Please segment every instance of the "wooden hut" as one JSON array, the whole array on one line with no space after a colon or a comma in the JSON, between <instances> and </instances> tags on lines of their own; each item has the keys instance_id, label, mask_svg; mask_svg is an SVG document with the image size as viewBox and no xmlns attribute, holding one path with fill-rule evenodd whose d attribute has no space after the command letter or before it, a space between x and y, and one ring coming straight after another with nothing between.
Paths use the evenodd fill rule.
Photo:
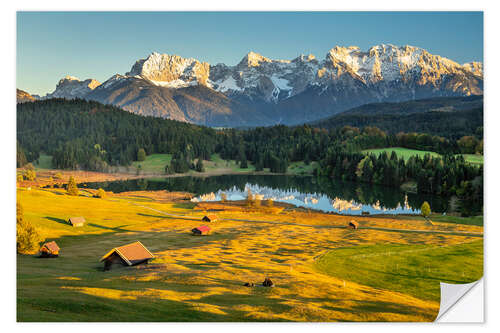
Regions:
<instances>
[{"instance_id":1,"label":"wooden hut","mask_svg":"<svg viewBox=\"0 0 500 333\"><path fill-rule=\"evenodd\" d=\"M208 235L211 229L210 227L203 225L192 229L191 232L192 230L193 235Z\"/></svg>"},{"instance_id":2,"label":"wooden hut","mask_svg":"<svg viewBox=\"0 0 500 333\"><path fill-rule=\"evenodd\" d=\"M100 262L104 262L104 269L109 270L112 266L116 264L124 266L132 266L144 263L147 264L150 259L154 258L154 255L140 242L138 241L133 243L114 248L101 258Z\"/></svg>"},{"instance_id":3,"label":"wooden hut","mask_svg":"<svg viewBox=\"0 0 500 333\"><path fill-rule=\"evenodd\" d=\"M207 222L216 222L218 219L216 215L214 214L209 214L211 215L207 215L202 218L202 221Z\"/></svg>"},{"instance_id":4,"label":"wooden hut","mask_svg":"<svg viewBox=\"0 0 500 333\"><path fill-rule=\"evenodd\" d=\"M70 217L68 221L68 223L72 225L74 227L83 227L85 223L86 222L84 217Z\"/></svg>"},{"instance_id":5,"label":"wooden hut","mask_svg":"<svg viewBox=\"0 0 500 333\"><path fill-rule=\"evenodd\" d=\"M347 227L351 229L358 229L359 225L358 222L357 222L353 220L351 220L348 224L348 226Z\"/></svg>"},{"instance_id":6,"label":"wooden hut","mask_svg":"<svg viewBox=\"0 0 500 333\"><path fill-rule=\"evenodd\" d=\"M60 248L59 247L56 243L55 241L51 241L44 244L42 246L39 251L40 253L40 257L47 258L59 257L58 256Z\"/></svg>"}]
</instances>

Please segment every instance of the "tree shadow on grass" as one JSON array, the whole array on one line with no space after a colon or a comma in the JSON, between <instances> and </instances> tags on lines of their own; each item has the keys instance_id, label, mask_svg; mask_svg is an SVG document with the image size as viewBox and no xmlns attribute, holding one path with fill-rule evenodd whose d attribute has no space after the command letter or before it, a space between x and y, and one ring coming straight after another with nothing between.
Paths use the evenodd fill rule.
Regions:
<instances>
[{"instance_id":1,"label":"tree shadow on grass","mask_svg":"<svg viewBox=\"0 0 500 333\"><path fill-rule=\"evenodd\" d=\"M70 226L70 225L67 220L62 219L53 217L45 216L44 218L48 220L49 220L59 223Z\"/></svg>"},{"instance_id":2,"label":"tree shadow on grass","mask_svg":"<svg viewBox=\"0 0 500 333\"><path fill-rule=\"evenodd\" d=\"M104 226L93 223L89 223L86 225L93 227L108 230L118 232L129 232L132 230L123 229L122 227L124 226L110 227Z\"/></svg>"}]
</instances>

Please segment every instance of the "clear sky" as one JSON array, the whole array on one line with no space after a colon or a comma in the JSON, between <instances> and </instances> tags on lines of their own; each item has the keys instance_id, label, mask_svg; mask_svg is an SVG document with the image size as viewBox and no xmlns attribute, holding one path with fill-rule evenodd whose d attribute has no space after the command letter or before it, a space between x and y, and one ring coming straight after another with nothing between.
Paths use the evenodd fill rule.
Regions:
<instances>
[{"instance_id":1,"label":"clear sky","mask_svg":"<svg viewBox=\"0 0 500 333\"><path fill-rule=\"evenodd\" d=\"M93 78L102 82L117 73L123 74L129 70L137 59L144 58L154 51L194 58L214 64L222 62L231 65L237 64L246 53L253 51L274 59L292 59L299 55L311 53L323 60L328 50L337 45L344 46L356 45L365 51L371 46L383 43L418 46L427 49L430 53L440 55L461 63L472 61L483 61L483 12L221 12L17 12L17 87L30 93L43 95L54 90L58 80L67 75L72 75L82 79Z\"/></svg>"}]
</instances>

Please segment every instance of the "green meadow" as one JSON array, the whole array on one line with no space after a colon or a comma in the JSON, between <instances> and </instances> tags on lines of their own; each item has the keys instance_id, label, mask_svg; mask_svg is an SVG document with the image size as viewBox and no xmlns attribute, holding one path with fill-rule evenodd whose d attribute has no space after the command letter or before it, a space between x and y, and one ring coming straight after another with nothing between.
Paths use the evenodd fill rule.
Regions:
<instances>
[{"instance_id":1,"label":"green meadow","mask_svg":"<svg viewBox=\"0 0 500 333\"><path fill-rule=\"evenodd\" d=\"M429 151L424 151L405 148L397 147L391 147L387 148L369 149L361 151L366 154L372 154L379 155L385 152L390 156L393 151L396 152L397 156L405 159L406 162L410 157L414 156L418 156L422 158L427 154L429 154L434 157L438 157L442 155L435 152ZM462 154L465 160L471 164L482 165L484 160L483 155L467 154Z\"/></svg>"},{"instance_id":2,"label":"green meadow","mask_svg":"<svg viewBox=\"0 0 500 333\"><path fill-rule=\"evenodd\" d=\"M427 300L440 301L440 287L439 282L461 284L473 282L481 278L483 274L483 266L476 264L483 261L483 239L462 244L446 245L408 245L382 244L335 249L322 256L316 261L315 266L320 271L344 279L377 288L386 289L408 294Z\"/></svg>"}]
</instances>

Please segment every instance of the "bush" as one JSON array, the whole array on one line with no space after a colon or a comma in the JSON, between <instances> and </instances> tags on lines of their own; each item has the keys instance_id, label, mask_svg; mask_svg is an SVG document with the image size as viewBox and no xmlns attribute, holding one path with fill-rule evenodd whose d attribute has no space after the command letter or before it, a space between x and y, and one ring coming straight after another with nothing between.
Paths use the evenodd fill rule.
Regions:
<instances>
[{"instance_id":1,"label":"bush","mask_svg":"<svg viewBox=\"0 0 500 333\"><path fill-rule=\"evenodd\" d=\"M25 170L32 170L34 171L35 169L32 163L28 163L24 166Z\"/></svg>"},{"instance_id":2,"label":"bush","mask_svg":"<svg viewBox=\"0 0 500 333\"><path fill-rule=\"evenodd\" d=\"M68 183L67 188L67 194L69 195L76 196L80 193L79 192L75 179L71 176Z\"/></svg>"},{"instance_id":3,"label":"bush","mask_svg":"<svg viewBox=\"0 0 500 333\"><path fill-rule=\"evenodd\" d=\"M35 171L31 169L26 169L23 176L25 180L33 181L36 180L36 173Z\"/></svg>"},{"instance_id":4,"label":"bush","mask_svg":"<svg viewBox=\"0 0 500 333\"><path fill-rule=\"evenodd\" d=\"M24 179L23 175L21 174L17 174L16 178L17 182L22 182Z\"/></svg>"},{"instance_id":5,"label":"bush","mask_svg":"<svg viewBox=\"0 0 500 333\"><path fill-rule=\"evenodd\" d=\"M16 207L17 216L16 217L16 242L17 252L23 254L28 254L36 252L39 248L39 244L43 241L43 237L42 237L37 229L29 222L24 219L23 211L22 207L18 201Z\"/></svg>"},{"instance_id":6,"label":"bush","mask_svg":"<svg viewBox=\"0 0 500 333\"><path fill-rule=\"evenodd\" d=\"M272 199L268 199L266 200L265 201L265 206L269 207L273 207L273 201Z\"/></svg>"},{"instance_id":7,"label":"bush","mask_svg":"<svg viewBox=\"0 0 500 333\"><path fill-rule=\"evenodd\" d=\"M226 193L222 192L224 193L221 193L220 198L221 196L221 202L225 202L227 201L227 197Z\"/></svg>"},{"instance_id":8,"label":"bush","mask_svg":"<svg viewBox=\"0 0 500 333\"><path fill-rule=\"evenodd\" d=\"M255 198L251 191L250 187L247 191L247 198L246 202L247 206L253 206L255 203Z\"/></svg>"},{"instance_id":9,"label":"bush","mask_svg":"<svg viewBox=\"0 0 500 333\"><path fill-rule=\"evenodd\" d=\"M61 178L62 180L62 174L60 173L56 173L55 178L60 180Z\"/></svg>"},{"instance_id":10,"label":"bush","mask_svg":"<svg viewBox=\"0 0 500 333\"><path fill-rule=\"evenodd\" d=\"M421 207L421 212L422 216L427 217L430 215L431 211L429 203L426 201L424 201Z\"/></svg>"},{"instance_id":11,"label":"bush","mask_svg":"<svg viewBox=\"0 0 500 333\"><path fill-rule=\"evenodd\" d=\"M107 196L106 191L101 188L99 188L94 196L94 197L99 198L105 198Z\"/></svg>"}]
</instances>

